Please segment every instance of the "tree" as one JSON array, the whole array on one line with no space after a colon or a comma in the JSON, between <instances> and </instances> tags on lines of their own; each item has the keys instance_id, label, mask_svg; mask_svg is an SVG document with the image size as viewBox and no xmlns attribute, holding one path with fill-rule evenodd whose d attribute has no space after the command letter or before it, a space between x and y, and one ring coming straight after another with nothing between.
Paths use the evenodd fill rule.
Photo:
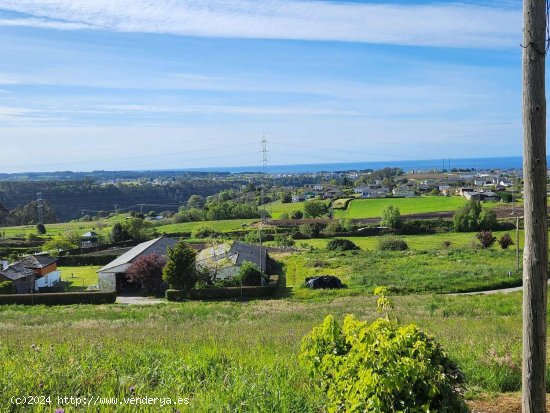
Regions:
<instances>
[{"instance_id":1,"label":"tree","mask_svg":"<svg viewBox=\"0 0 550 413\"><path fill-rule=\"evenodd\" d=\"M487 209L483 209L480 202L472 199L468 202L459 210L455 214L453 218L453 229L458 232L466 232L482 230L491 230L495 228L497 224L496 214L493 210Z\"/></svg>"},{"instance_id":2,"label":"tree","mask_svg":"<svg viewBox=\"0 0 550 413\"><path fill-rule=\"evenodd\" d=\"M158 294L161 292L163 283L163 269L166 264L166 260L162 256L155 254L152 254L140 257L134 262L131 265L127 270L126 275L129 281L140 284L144 293L147 294Z\"/></svg>"},{"instance_id":3,"label":"tree","mask_svg":"<svg viewBox=\"0 0 550 413\"><path fill-rule=\"evenodd\" d=\"M151 237L153 232L153 228L151 223L147 222L140 218L136 217L131 218L126 220L123 225L123 229L128 235L131 239L136 240L145 240Z\"/></svg>"},{"instance_id":4,"label":"tree","mask_svg":"<svg viewBox=\"0 0 550 413\"><path fill-rule=\"evenodd\" d=\"M74 231L68 231L61 234L56 235L50 240L46 242L43 246L43 251L54 251L74 249L80 247L81 236Z\"/></svg>"},{"instance_id":5,"label":"tree","mask_svg":"<svg viewBox=\"0 0 550 413\"><path fill-rule=\"evenodd\" d=\"M171 288L182 290L187 290L193 288L197 280L196 261L196 253L188 244L183 241L181 241L173 247L168 249L167 256L167 261L163 271L163 279L169 284Z\"/></svg>"},{"instance_id":6,"label":"tree","mask_svg":"<svg viewBox=\"0 0 550 413\"><path fill-rule=\"evenodd\" d=\"M292 197L291 193L287 192L286 192L282 194L281 198L281 202L284 203L291 203L292 201Z\"/></svg>"},{"instance_id":7,"label":"tree","mask_svg":"<svg viewBox=\"0 0 550 413\"><path fill-rule=\"evenodd\" d=\"M400 228L402 225L402 221L399 209L390 205L382 211L382 215L380 223L381 226L396 229Z\"/></svg>"},{"instance_id":8,"label":"tree","mask_svg":"<svg viewBox=\"0 0 550 413\"><path fill-rule=\"evenodd\" d=\"M304 206L304 216L311 218L317 218L327 214L328 212L328 206L326 202L320 201L312 200L306 202Z\"/></svg>"},{"instance_id":9,"label":"tree","mask_svg":"<svg viewBox=\"0 0 550 413\"><path fill-rule=\"evenodd\" d=\"M123 242L129 238L129 236L125 231L120 223L115 223L111 231L110 237L112 242L115 243Z\"/></svg>"},{"instance_id":10,"label":"tree","mask_svg":"<svg viewBox=\"0 0 550 413\"><path fill-rule=\"evenodd\" d=\"M38 234L41 235L45 235L47 231L46 232L46 228L44 224L39 223L39 224L36 225L36 229Z\"/></svg>"},{"instance_id":11,"label":"tree","mask_svg":"<svg viewBox=\"0 0 550 413\"><path fill-rule=\"evenodd\" d=\"M199 195L193 195L188 199L187 204L187 208L192 209L203 209L205 205L205 198Z\"/></svg>"},{"instance_id":12,"label":"tree","mask_svg":"<svg viewBox=\"0 0 550 413\"><path fill-rule=\"evenodd\" d=\"M478 221L478 225L479 229L484 230L490 230L497 227L497 219L496 214L493 210L489 209L483 209L480 213Z\"/></svg>"}]
</instances>

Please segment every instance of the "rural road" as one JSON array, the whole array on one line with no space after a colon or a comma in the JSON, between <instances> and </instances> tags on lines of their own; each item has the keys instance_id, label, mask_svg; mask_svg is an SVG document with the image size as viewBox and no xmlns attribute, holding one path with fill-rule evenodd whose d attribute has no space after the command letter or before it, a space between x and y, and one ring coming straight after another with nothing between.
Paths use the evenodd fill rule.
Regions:
<instances>
[{"instance_id":1,"label":"rural road","mask_svg":"<svg viewBox=\"0 0 550 413\"><path fill-rule=\"evenodd\" d=\"M519 286L520 287L516 287L500 289L481 291L472 292L464 293L457 293L447 294L450 295L454 296L465 295L474 295L478 294L487 295L503 293L503 294L516 292L521 291L522 291L523 287ZM550 284L550 280L548 280L549 285Z\"/></svg>"}]
</instances>

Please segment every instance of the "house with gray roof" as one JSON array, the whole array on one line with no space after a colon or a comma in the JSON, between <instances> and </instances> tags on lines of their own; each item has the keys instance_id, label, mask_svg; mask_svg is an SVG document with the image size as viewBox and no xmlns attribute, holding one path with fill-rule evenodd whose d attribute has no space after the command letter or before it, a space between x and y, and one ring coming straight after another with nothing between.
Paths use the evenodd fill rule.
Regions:
<instances>
[{"instance_id":1,"label":"house with gray roof","mask_svg":"<svg viewBox=\"0 0 550 413\"><path fill-rule=\"evenodd\" d=\"M47 287L52 287L60 281L60 273L57 267L57 260L47 255L29 255L10 265L3 265L0 269L0 281L11 281L13 284L17 293L29 293Z\"/></svg>"},{"instance_id":2,"label":"house with gray roof","mask_svg":"<svg viewBox=\"0 0 550 413\"><path fill-rule=\"evenodd\" d=\"M35 288L35 272L31 269L26 268L24 265L19 262L7 266L7 267L0 271L0 282L4 282L7 281L12 282L16 292L19 294L28 294L33 292Z\"/></svg>"},{"instance_id":3,"label":"house with gray roof","mask_svg":"<svg viewBox=\"0 0 550 413\"><path fill-rule=\"evenodd\" d=\"M217 279L226 279L231 278L238 274L240 268L245 262L249 262L253 264L263 273L267 273L270 259L266 248L236 241L231 244L221 244L207 248L200 252L197 257L197 267L206 267L215 270Z\"/></svg>"},{"instance_id":4,"label":"house with gray roof","mask_svg":"<svg viewBox=\"0 0 550 413\"><path fill-rule=\"evenodd\" d=\"M154 254L161 256L166 256L168 249L173 247L179 242L179 238L161 237L139 244L102 268L98 272L98 282L100 291L117 291L117 278L119 283L124 276L127 270L138 258Z\"/></svg>"}]
</instances>

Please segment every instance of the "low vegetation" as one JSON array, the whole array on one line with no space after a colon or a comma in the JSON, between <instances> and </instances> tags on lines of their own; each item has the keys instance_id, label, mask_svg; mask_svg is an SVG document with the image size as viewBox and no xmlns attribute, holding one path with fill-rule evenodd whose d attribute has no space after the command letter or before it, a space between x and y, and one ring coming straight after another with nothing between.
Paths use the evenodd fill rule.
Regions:
<instances>
[{"instance_id":1,"label":"low vegetation","mask_svg":"<svg viewBox=\"0 0 550 413\"><path fill-rule=\"evenodd\" d=\"M100 397L146 396L155 397L189 397L189 405L174 406L182 412L241 411L321 412L327 396L309 382L307 369L297 362L302 338L331 313L337 320L352 312L358 320L372 321L379 317L373 295L301 301L288 299L245 302L197 302L152 306L94 306L46 307L0 306L1 329L0 342L0 406L10 406L10 395L60 396L65 395L96 395ZM401 324L415 323L439 342L464 373L469 397L485 392L519 391L521 383L521 294L488 296L403 296L394 298L394 313ZM135 406L116 406L119 412L135 412ZM59 406L34 410L34 406L27 406L27 411L51 411ZM83 407L69 411L87 411ZM99 411L112 411L108 406Z\"/></svg>"}]
</instances>

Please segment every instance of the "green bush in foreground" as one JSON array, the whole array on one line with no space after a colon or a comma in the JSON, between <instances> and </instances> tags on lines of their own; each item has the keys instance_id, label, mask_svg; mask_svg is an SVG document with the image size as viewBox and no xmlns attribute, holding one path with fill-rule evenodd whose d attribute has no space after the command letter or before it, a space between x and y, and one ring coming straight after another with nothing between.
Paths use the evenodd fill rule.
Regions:
<instances>
[{"instance_id":1,"label":"green bush in foreground","mask_svg":"<svg viewBox=\"0 0 550 413\"><path fill-rule=\"evenodd\" d=\"M346 251L359 250L359 246L358 248L352 241L345 239L333 239L327 243L327 250L332 251Z\"/></svg>"},{"instance_id":2,"label":"green bush in foreground","mask_svg":"<svg viewBox=\"0 0 550 413\"><path fill-rule=\"evenodd\" d=\"M436 411L443 413L467 412L461 393L462 385L462 375L435 340L427 335L413 324L401 327L394 323L384 319L379 319L370 324L356 320L352 315L346 315L342 327L338 325L333 316L328 315L321 326L316 327L303 339L300 357L301 362L315 382L327 395L327 412L363 412L380 413L391 412L416 413Z\"/></svg>"},{"instance_id":3,"label":"green bush in foreground","mask_svg":"<svg viewBox=\"0 0 550 413\"><path fill-rule=\"evenodd\" d=\"M409 249L408 244L403 240L398 238L390 237L386 237L379 240L378 249L382 251L404 251Z\"/></svg>"}]
</instances>

